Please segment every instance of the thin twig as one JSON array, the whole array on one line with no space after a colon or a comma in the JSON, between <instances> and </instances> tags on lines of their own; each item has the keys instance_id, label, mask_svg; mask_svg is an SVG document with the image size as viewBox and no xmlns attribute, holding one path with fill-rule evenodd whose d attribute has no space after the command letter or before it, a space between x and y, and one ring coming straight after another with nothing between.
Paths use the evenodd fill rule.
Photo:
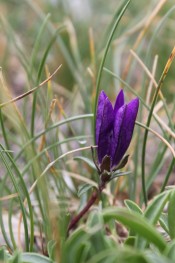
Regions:
<instances>
[{"instance_id":1,"label":"thin twig","mask_svg":"<svg viewBox=\"0 0 175 263\"><path fill-rule=\"evenodd\" d=\"M152 117L155 104L159 93L163 83L166 77L172 63L174 58L175 58L175 46L174 46L170 55L165 66L161 76L159 80L159 82L153 98L152 104L150 109L147 121L146 126L149 127L151 122ZM148 134L148 130L146 129L144 134L142 152L142 163L141 167L142 177L142 188L144 199L145 206L147 206L147 194L146 190L145 173L145 161L146 147Z\"/></svg>"},{"instance_id":2,"label":"thin twig","mask_svg":"<svg viewBox=\"0 0 175 263\"><path fill-rule=\"evenodd\" d=\"M152 12L147 18L147 21L146 21L144 26L140 33L139 34L133 46L133 50L135 50L137 49L145 34L150 26L151 25L152 25L153 20L156 16L163 6L167 1L168 0L162 0L158 2L157 7L156 5ZM122 79L126 79L126 77L128 73L129 69L131 65L132 59L131 55L130 54L127 60L127 66L126 64L125 69L123 73Z\"/></svg>"},{"instance_id":3,"label":"thin twig","mask_svg":"<svg viewBox=\"0 0 175 263\"><path fill-rule=\"evenodd\" d=\"M154 130L149 127L148 127L145 125L137 121L135 122L138 126L142 127L151 132L155 135L161 140L164 142L164 145L165 143L170 150L174 158L175 158L175 152L172 146L171 145L167 140Z\"/></svg>"},{"instance_id":4,"label":"thin twig","mask_svg":"<svg viewBox=\"0 0 175 263\"><path fill-rule=\"evenodd\" d=\"M61 67L63 65L60 65L50 76L36 87L35 87L32 89L28 91L27 92L20 95L16 97L15 98L8 101L0 104L0 108L1 108L9 104L17 101L36 91L36 90L42 86L50 80L51 80L51 79L58 71Z\"/></svg>"},{"instance_id":5,"label":"thin twig","mask_svg":"<svg viewBox=\"0 0 175 263\"><path fill-rule=\"evenodd\" d=\"M153 80L151 79L149 84L146 100L146 104L148 105L150 101L152 88L153 86ZM151 74L152 73L153 78L155 78L155 76L157 65L158 59L158 55L156 55L153 62L152 70Z\"/></svg>"},{"instance_id":6,"label":"thin twig","mask_svg":"<svg viewBox=\"0 0 175 263\"><path fill-rule=\"evenodd\" d=\"M4 201L18 197L18 193L13 193L15 194L11 194L0 198L0 201Z\"/></svg>"}]
</instances>

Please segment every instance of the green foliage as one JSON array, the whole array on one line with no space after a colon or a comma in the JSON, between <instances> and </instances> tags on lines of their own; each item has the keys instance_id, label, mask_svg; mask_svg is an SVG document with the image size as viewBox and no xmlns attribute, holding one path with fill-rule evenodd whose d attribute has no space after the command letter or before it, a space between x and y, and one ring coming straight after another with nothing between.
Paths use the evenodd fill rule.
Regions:
<instances>
[{"instance_id":1,"label":"green foliage","mask_svg":"<svg viewBox=\"0 0 175 263\"><path fill-rule=\"evenodd\" d=\"M12 256L7 252L6 252L4 248L1 248L0 251L0 261L4 263L38 263L54 263L54 261L53 261L47 257L34 253L27 253L15 252L13 256Z\"/></svg>"},{"instance_id":2,"label":"green foliage","mask_svg":"<svg viewBox=\"0 0 175 263\"><path fill-rule=\"evenodd\" d=\"M64 0L58 1L27 0L23 1L2 1L0 3L1 12L0 23L0 103L0 262L15 263L70 263L138 263L175 263L175 191L173 186L167 189L167 185L174 183L174 166L175 162L174 139L174 113L175 107L174 80L174 67L170 67L175 53L171 53L174 42L174 32L175 6L173 1L132 1L128 0L118 1L113 0L107 1L76 1L80 6L73 5L73 1ZM98 192L99 176L97 171L94 141L95 114L99 91L103 88L113 102L120 88L124 89L127 99L137 96L140 101L139 114L130 148L126 157L111 177L112 179L98 196L93 204L68 233L69 223L86 205L94 191ZM48 77L61 65L59 71L48 80ZM94 154L92 159L91 146L93 146ZM39 88L33 92L34 86Z\"/></svg>"},{"instance_id":3,"label":"green foliage","mask_svg":"<svg viewBox=\"0 0 175 263\"><path fill-rule=\"evenodd\" d=\"M77 156L73 159L76 160L81 160L87 164L93 169L96 170L95 164L94 164L92 160L86 157L81 156Z\"/></svg>"},{"instance_id":4,"label":"green foliage","mask_svg":"<svg viewBox=\"0 0 175 263\"><path fill-rule=\"evenodd\" d=\"M88 191L88 190L92 189L92 185L88 184L82 184L84 185L80 185L78 189L78 193L77 193L80 198L81 196L82 195Z\"/></svg>"},{"instance_id":5,"label":"green foliage","mask_svg":"<svg viewBox=\"0 0 175 263\"><path fill-rule=\"evenodd\" d=\"M174 222L175 206L175 191L173 191L171 195L168 207L168 220L169 234L172 239L174 239L175 237L175 227Z\"/></svg>"},{"instance_id":6,"label":"green foliage","mask_svg":"<svg viewBox=\"0 0 175 263\"><path fill-rule=\"evenodd\" d=\"M139 214L143 214L143 213L140 207L134 202L130 200L125 200L124 203L125 201L125 206L131 211L133 211Z\"/></svg>"}]
</instances>

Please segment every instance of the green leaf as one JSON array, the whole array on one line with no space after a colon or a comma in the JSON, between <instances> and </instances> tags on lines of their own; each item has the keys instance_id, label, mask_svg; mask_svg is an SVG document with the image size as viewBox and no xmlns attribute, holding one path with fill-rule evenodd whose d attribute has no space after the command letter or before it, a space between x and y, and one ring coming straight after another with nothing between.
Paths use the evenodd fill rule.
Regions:
<instances>
[{"instance_id":1,"label":"green leaf","mask_svg":"<svg viewBox=\"0 0 175 263\"><path fill-rule=\"evenodd\" d=\"M48 253L50 259L54 260L55 249L56 245L56 241L54 240L50 240L47 245L47 249Z\"/></svg>"},{"instance_id":2,"label":"green leaf","mask_svg":"<svg viewBox=\"0 0 175 263\"><path fill-rule=\"evenodd\" d=\"M147 207L143 214L145 218L147 218L150 223L150 224L155 225L159 218L165 205L168 200L170 192L168 191L166 192L164 192L155 197L153 200ZM147 244L147 241L142 238L139 235L136 240L136 247L141 248L145 248Z\"/></svg>"},{"instance_id":3,"label":"green leaf","mask_svg":"<svg viewBox=\"0 0 175 263\"><path fill-rule=\"evenodd\" d=\"M143 237L148 241L154 244L161 252L165 250L167 246L166 242L163 238L148 221L142 216L138 214L133 212L129 212L129 211L123 208L119 208L111 207L113 208L108 208L103 211L103 215L105 220L108 221L112 219L114 219L120 222L128 227L132 230L136 232L139 236Z\"/></svg>"},{"instance_id":4,"label":"green leaf","mask_svg":"<svg viewBox=\"0 0 175 263\"><path fill-rule=\"evenodd\" d=\"M127 199L128 200L124 200L124 202L127 208L131 211L133 211L141 215L143 214L142 210L141 209L136 203L132 201Z\"/></svg>"},{"instance_id":5,"label":"green leaf","mask_svg":"<svg viewBox=\"0 0 175 263\"><path fill-rule=\"evenodd\" d=\"M168 235L169 234L168 221L168 215L164 213L162 213L160 219L159 217L159 222L161 226L165 231Z\"/></svg>"},{"instance_id":6,"label":"green leaf","mask_svg":"<svg viewBox=\"0 0 175 263\"><path fill-rule=\"evenodd\" d=\"M30 197L26 186L23 178L17 166L11 156L7 151L5 156L2 151L4 148L0 143L0 157L2 160L8 172L10 178L17 193L18 193L18 197L21 208L21 210L23 217L24 226L25 236L25 241L26 249L28 252L29 248L31 251L33 248L34 231L33 224L33 211L32 209ZM30 239L30 243L29 240L28 225L27 220L26 211L25 207L23 203L23 199L26 194L26 196L29 208L30 216L30 231L31 229L30 235L31 233ZM17 181L16 176L15 177L12 168L9 163L10 162L13 166L15 170L17 175L18 175L19 181ZM19 186L21 185L22 187Z\"/></svg>"},{"instance_id":7,"label":"green leaf","mask_svg":"<svg viewBox=\"0 0 175 263\"><path fill-rule=\"evenodd\" d=\"M168 258L173 260L174 263L175 261L175 240L173 240L173 242L169 244L168 248L167 249L165 254Z\"/></svg>"},{"instance_id":8,"label":"green leaf","mask_svg":"<svg viewBox=\"0 0 175 263\"><path fill-rule=\"evenodd\" d=\"M141 215L143 214L143 213L140 207L134 202L130 200L124 200L124 202L126 206L129 210L130 211L136 212L137 213ZM129 235L130 236L134 236L135 238L136 235L134 231L130 230Z\"/></svg>"},{"instance_id":9,"label":"green leaf","mask_svg":"<svg viewBox=\"0 0 175 263\"><path fill-rule=\"evenodd\" d=\"M53 263L53 261L47 257L44 256L36 253L22 253L21 255L21 259L22 263Z\"/></svg>"},{"instance_id":10,"label":"green leaf","mask_svg":"<svg viewBox=\"0 0 175 263\"><path fill-rule=\"evenodd\" d=\"M82 160L83 161L91 167L92 169L97 170L97 169L93 161L90 159L86 157L81 156L77 156L73 158L75 159L73 160Z\"/></svg>"},{"instance_id":11,"label":"green leaf","mask_svg":"<svg viewBox=\"0 0 175 263\"><path fill-rule=\"evenodd\" d=\"M146 258L144 253L130 248L126 246L120 246L122 247L118 247L106 249L96 254L87 261L85 262L88 263L129 263L150 263Z\"/></svg>"},{"instance_id":12,"label":"green leaf","mask_svg":"<svg viewBox=\"0 0 175 263\"><path fill-rule=\"evenodd\" d=\"M145 253L146 255L146 257L149 261L149 263L173 263L175 262L168 259L168 258L163 255L156 254L152 252L150 250Z\"/></svg>"},{"instance_id":13,"label":"green leaf","mask_svg":"<svg viewBox=\"0 0 175 263\"><path fill-rule=\"evenodd\" d=\"M0 250L0 262L6 262L7 258L7 254L5 250L5 247L1 247Z\"/></svg>"},{"instance_id":14,"label":"green leaf","mask_svg":"<svg viewBox=\"0 0 175 263\"><path fill-rule=\"evenodd\" d=\"M80 185L78 188L78 193L77 194L79 198L81 196L88 191L90 189L94 187L94 186L91 185L87 183L86 184Z\"/></svg>"},{"instance_id":15,"label":"green leaf","mask_svg":"<svg viewBox=\"0 0 175 263\"><path fill-rule=\"evenodd\" d=\"M85 232L85 230L81 227L80 227L74 231L69 237L66 241L63 247L62 254L62 262L74 262L79 263L83 262L82 259L84 259L87 254L88 250L90 249L89 240L89 234Z\"/></svg>"},{"instance_id":16,"label":"green leaf","mask_svg":"<svg viewBox=\"0 0 175 263\"><path fill-rule=\"evenodd\" d=\"M38 138L47 133L53 129L54 129L63 125L68 124L73 121L84 119L88 119L93 117L93 114L85 114L83 115L79 115L68 118L65 119L53 124L54 125L51 125L34 136L34 137L27 141L27 143L23 145L23 146L18 154L15 159L15 160L21 156L26 148L32 143L38 139Z\"/></svg>"},{"instance_id":17,"label":"green leaf","mask_svg":"<svg viewBox=\"0 0 175 263\"><path fill-rule=\"evenodd\" d=\"M175 190L173 190L171 195L170 198L170 199L168 207L168 220L169 234L172 239L174 239L175 237Z\"/></svg>"},{"instance_id":18,"label":"green leaf","mask_svg":"<svg viewBox=\"0 0 175 263\"><path fill-rule=\"evenodd\" d=\"M105 245L104 237L105 235L103 226L104 224L103 219L100 215L100 213L94 212L92 214L91 212L89 217L86 226L87 224L88 232L90 232L91 233L90 238L90 243L94 245L91 247L90 254L93 255L94 255L99 252L104 250L106 246Z\"/></svg>"},{"instance_id":19,"label":"green leaf","mask_svg":"<svg viewBox=\"0 0 175 263\"><path fill-rule=\"evenodd\" d=\"M123 2L125 3L123 3L120 10L119 11L115 21L112 25L112 27L110 31L109 36L107 40L106 45L104 49L104 53L100 64L97 76L96 85L96 93L94 107L94 126L95 128L96 116L96 112L98 96L99 92L100 84L102 76L103 68L104 67L107 56L109 49L110 46L115 32L118 26L120 21L124 14L130 2L130 0L126 1ZM95 130L94 128L94 132L95 134ZM95 139L95 136L94 137Z\"/></svg>"},{"instance_id":20,"label":"green leaf","mask_svg":"<svg viewBox=\"0 0 175 263\"><path fill-rule=\"evenodd\" d=\"M89 239L90 243L92 246L90 252L91 255L94 255L104 250L113 246L114 248L116 245L116 243L112 243L112 239L106 235L105 234L105 227L103 218L102 214L96 211L95 211L91 213L86 224L88 233L90 233L90 237Z\"/></svg>"},{"instance_id":21,"label":"green leaf","mask_svg":"<svg viewBox=\"0 0 175 263\"><path fill-rule=\"evenodd\" d=\"M133 247L135 243L135 237L134 236L130 236L125 240L124 244L130 246L132 246Z\"/></svg>"},{"instance_id":22,"label":"green leaf","mask_svg":"<svg viewBox=\"0 0 175 263\"><path fill-rule=\"evenodd\" d=\"M149 221L152 224L156 224L156 223L158 220L165 205L168 200L170 193L171 192L167 191L165 192L164 192L155 197L152 202L148 205L144 213L144 217L146 217Z\"/></svg>"},{"instance_id":23,"label":"green leaf","mask_svg":"<svg viewBox=\"0 0 175 263\"><path fill-rule=\"evenodd\" d=\"M13 263L23 263L21 259L21 254L17 251L16 250L14 254L9 260L9 261L6 262ZM29 263L28 261L27 263Z\"/></svg>"},{"instance_id":24,"label":"green leaf","mask_svg":"<svg viewBox=\"0 0 175 263\"><path fill-rule=\"evenodd\" d=\"M129 155L124 156L123 158L117 166L113 168L113 171L116 171L121 169L126 165L128 161Z\"/></svg>"}]
</instances>

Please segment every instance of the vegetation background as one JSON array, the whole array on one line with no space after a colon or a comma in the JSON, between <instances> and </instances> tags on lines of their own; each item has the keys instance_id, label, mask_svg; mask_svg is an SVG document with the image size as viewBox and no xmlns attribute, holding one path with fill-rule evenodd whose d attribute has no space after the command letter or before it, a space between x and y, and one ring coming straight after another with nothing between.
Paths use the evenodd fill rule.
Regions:
<instances>
[{"instance_id":1,"label":"vegetation background","mask_svg":"<svg viewBox=\"0 0 175 263\"><path fill-rule=\"evenodd\" d=\"M5 262L84 262L128 262L128 258L133 262L174 262L175 231L174 222L175 207L174 180L174 119L175 96L174 89L174 36L175 6L173 0L122 1L64 0L0 0L0 125L0 230L0 261ZM94 144L94 114L99 91L104 89L113 103L121 87L125 91L126 101L138 96L140 100L140 107L133 138L129 151L130 159L123 172L131 171L131 174L115 179L107 186L101 200L81 221L75 230L67 238L67 227L72 215L77 214L85 204L92 192L92 188L97 186L97 174L92 163L90 146Z\"/></svg>"}]
</instances>

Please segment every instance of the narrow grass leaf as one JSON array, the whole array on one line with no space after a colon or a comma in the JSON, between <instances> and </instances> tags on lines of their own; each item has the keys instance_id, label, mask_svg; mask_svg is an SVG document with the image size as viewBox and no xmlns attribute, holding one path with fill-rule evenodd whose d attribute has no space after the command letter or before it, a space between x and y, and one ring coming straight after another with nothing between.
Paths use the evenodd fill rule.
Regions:
<instances>
[{"instance_id":1,"label":"narrow grass leaf","mask_svg":"<svg viewBox=\"0 0 175 263\"><path fill-rule=\"evenodd\" d=\"M10 147L7 134L6 130L4 125L5 123L1 109L0 110L0 122L2 131L3 137L5 143L6 149L8 149L9 151Z\"/></svg>"},{"instance_id":2,"label":"narrow grass leaf","mask_svg":"<svg viewBox=\"0 0 175 263\"><path fill-rule=\"evenodd\" d=\"M169 204L168 207L168 220L169 234L172 239L174 239L175 237L175 190L174 190L171 195L170 198Z\"/></svg>"},{"instance_id":3,"label":"narrow grass leaf","mask_svg":"<svg viewBox=\"0 0 175 263\"><path fill-rule=\"evenodd\" d=\"M131 200L124 200L125 206L131 211L133 211L141 215L143 214L142 210L141 209L136 203Z\"/></svg>"},{"instance_id":4,"label":"narrow grass leaf","mask_svg":"<svg viewBox=\"0 0 175 263\"><path fill-rule=\"evenodd\" d=\"M157 254L150 251L149 251L145 253L146 255L146 257L149 261L149 263L174 263L174 261L173 261L170 259L169 259L163 255L161 254Z\"/></svg>"},{"instance_id":5,"label":"narrow grass leaf","mask_svg":"<svg viewBox=\"0 0 175 263\"><path fill-rule=\"evenodd\" d=\"M10 203L8 217L8 222L10 237L11 241L13 245L14 251L17 247L17 245L15 240L14 235L13 233L14 229L12 222L12 218L13 214L14 210L13 212L14 200L12 199Z\"/></svg>"},{"instance_id":6,"label":"narrow grass leaf","mask_svg":"<svg viewBox=\"0 0 175 263\"><path fill-rule=\"evenodd\" d=\"M7 256L5 251L5 247L2 246L0 249L0 262L2 263L6 262L4 263L8 262L5 260L7 260Z\"/></svg>"},{"instance_id":7,"label":"narrow grass leaf","mask_svg":"<svg viewBox=\"0 0 175 263\"><path fill-rule=\"evenodd\" d=\"M149 260L147 260L144 254L144 253L141 252L133 249L134 248L130 249L129 247L124 247L120 248L116 247L117 248L112 248L106 249L96 254L87 261L86 263L109 263L107 262L115 263L125 263L129 262L130 263L150 263Z\"/></svg>"},{"instance_id":8,"label":"narrow grass leaf","mask_svg":"<svg viewBox=\"0 0 175 263\"><path fill-rule=\"evenodd\" d=\"M168 221L168 215L164 213L162 213L159 219L159 222L161 226L165 231L168 235L169 234Z\"/></svg>"},{"instance_id":9,"label":"narrow grass leaf","mask_svg":"<svg viewBox=\"0 0 175 263\"><path fill-rule=\"evenodd\" d=\"M84 185L80 185L78 188L78 194L77 192L78 197L80 197L93 187L92 185L88 184L82 184Z\"/></svg>"},{"instance_id":10,"label":"narrow grass leaf","mask_svg":"<svg viewBox=\"0 0 175 263\"><path fill-rule=\"evenodd\" d=\"M15 252L12 256L8 262L9 263L18 263L16 262L20 263L23 263L21 259L20 253L17 251L15 251Z\"/></svg>"},{"instance_id":11,"label":"narrow grass leaf","mask_svg":"<svg viewBox=\"0 0 175 263\"><path fill-rule=\"evenodd\" d=\"M50 259L54 260L55 251L56 247L56 241L54 240L50 240L47 245L47 249L48 253Z\"/></svg>"},{"instance_id":12,"label":"narrow grass leaf","mask_svg":"<svg viewBox=\"0 0 175 263\"><path fill-rule=\"evenodd\" d=\"M0 156L7 170L13 184L16 192L18 193L18 197L23 217L24 227L25 234L26 250L29 251L29 250L32 251L33 250L34 234L34 233L33 212L31 204L30 197L27 190L25 183L15 163L9 154L6 151L6 158L4 155L2 151L0 151ZM30 217L30 242L29 239L28 228L28 224L26 214L25 207L23 203L24 194L26 196L28 204ZM7 160L7 158L9 159L11 163L18 175L19 180L21 184L22 188L19 187L19 183L17 181L9 164ZM0 148L4 150L3 146L1 145L0 144Z\"/></svg>"},{"instance_id":13,"label":"narrow grass leaf","mask_svg":"<svg viewBox=\"0 0 175 263\"><path fill-rule=\"evenodd\" d=\"M108 208L110 209L106 209L103 211L103 215L106 222L107 221L114 219L122 223L138 234L138 235L143 237L148 241L154 244L160 251L164 251L167 246L166 242L163 238L155 229L143 216L133 212L132 213L125 209L119 208Z\"/></svg>"},{"instance_id":14,"label":"narrow grass leaf","mask_svg":"<svg viewBox=\"0 0 175 263\"><path fill-rule=\"evenodd\" d=\"M141 209L136 203L131 200L124 200L125 205L129 210L130 211L136 212L137 213L141 215L143 214L142 210ZM135 242L135 237L136 235L134 231L130 230L129 237L127 242L132 242L132 244L134 244L133 242ZM130 236L132 238L134 235L134 240L129 240Z\"/></svg>"},{"instance_id":15,"label":"narrow grass leaf","mask_svg":"<svg viewBox=\"0 0 175 263\"><path fill-rule=\"evenodd\" d=\"M167 170L167 173L166 173L164 181L161 187L161 192L163 192L164 191L167 184L170 176L175 164L175 158L173 158Z\"/></svg>"},{"instance_id":16,"label":"narrow grass leaf","mask_svg":"<svg viewBox=\"0 0 175 263\"><path fill-rule=\"evenodd\" d=\"M0 227L1 233L8 248L12 251L13 251L13 246L8 234L5 227L3 217L3 213L2 202L0 202ZM4 177L2 181L1 179L0 189L0 193L2 194L5 187L6 177L5 178Z\"/></svg>"},{"instance_id":17,"label":"narrow grass leaf","mask_svg":"<svg viewBox=\"0 0 175 263\"><path fill-rule=\"evenodd\" d=\"M166 255L168 258L173 260L174 263L175 261L175 240L173 240L169 245L167 248L166 253Z\"/></svg>"},{"instance_id":18,"label":"narrow grass leaf","mask_svg":"<svg viewBox=\"0 0 175 263\"><path fill-rule=\"evenodd\" d=\"M28 141L22 148L21 146L21 150L18 155L17 155L15 160L19 158L25 149L35 141L43 135L47 133L51 130L61 126L69 123L70 122L79 120L84 119L89 119L93 118L93 114L83 114L85 115L81 115L70 117L64 120L62 120L54 124L43 130L37 134L32 138L29 140Z\"/></svg>"},{"instance_id":19,"label":"narrow grass leaf","mask_svg":"<svg viewBox=\"0 0 175 263\"><path fill-rule=\"evenodd\" d=\"M170 195L170 191L167 191L160 194L154 198L152 202L149 204L144 213L144 217L146 217L149 221L150 223L154 225L158 220L161 214L164 207L168 200Z\"/></svg>"},{"instance_id":20,"label":"narrow grass leaf","mask_svg":"<svg viewBox=\"0 0 175 263\"><path fill-rule=\"evenodd\" d=\"M47 14L42 24L41 25L39 32L38 31L37 35L32 51L31 57L31 61L30 65L31 69L30 75L32 75L33 72L32 72L34 68L34 64L37 57L37 54L40 48L41 44L41 39L43 35L44 31L47 26L48 21L50 17L50 14Z\"/></svg>"},{"instance_id":21,"label":"narrow grass leaf","mask_svg":"<svg viewBox=\"0 0 175 263\"><path fill-rule=\"evenodd\" d=\"M168 59L161 76L158 83L153 99L151 106L151 107L147 120L146 126L149 127L151 122L152 117L155 104L156 103L159 92L165 79L175 56L175 47L173 47L173 49ZM145 163L146 147L148 135L148 131L146 128L144 135L142 151L142 166L141 164L142 172L142 188L144 200L145 205L147 206L147 196L145 180Z\"/></svg>"},{"instance_id":22,"label":"narrow grass leaf","mask_svg":"<svg viewBox=\"0 0 175 263\"><path fill-rule=\"evenodd\" d=\"M168 200L170 193L169 191L162 193L155 197L153 201L149 204L144 212L143 216L148 220L151 225L155 225L157 222L161 214L164 207ZM147 241L141 237L139 236L138 236L135 243L137 248L142 248L142 249L146 247L147 243Z\"/></svg>"},{"instance_id":23,"label":"narrow grass leaf","mask_svg":"<svg viewBox=\"0 0 175 263\"><path fill-rule=\"evenodd\" d=\"M38 85L41 78L42 71L48 55L51 48L55 41L57 37L58 32L64 28L63 26L59 28L55 31L55 32L53 37L51 39L45 51L40 63L38 72L37 76L37 80L36 84ZM35 92L33 96L32 112L31 121L31 134L34 135L34 130L35 114L36 108L37 96L37 92Z\"/></svg>"},{"instance_id":24,"label":"narrow grass leaf","mask_svg":"<svg viewBox=\"0 0 175 263\"><path fill-rule=\"evenodd\" d=\"M100 65L97 77L96 88L96 93L94 107L94 126L95 128L96 116L96 112L98 96L99 93L100 83L102 75L103 68L105 63L108 51L113 38L113 36L115 32L117 27L118 27L119 23L125 12L130 2L130 0L126 0L128 1L124 1L123 5L121 6L120 13L119 13L117 18L113 26L109 35L109 37L106 44L103 57L101 62ZM95 139L95 136L94 137Z\"/></svg>"},{"instance_id":25,"label":"narrow grass leaf","mask_svg":"<svg viewBox=\"0 0 175 263\"><path fill-rule=\"evenodd\" d=\"M73 158L75 159L73 160L82 160L83 161L91 167L92 169L97 170L95 164L94 165L93 161L86 157L82 156L77 156Z\"/></svg>"},{"instance_id":26,"label":"narrow grass leaf","mask_svg":"<svg viewBox=\"0 0 175 263\"><path fill-rule=\"evenodd\" d=\"M85 244L86 246L89 239L89 234L84 231L85 230L81 228L77 228L66 241L64 245L63 244L62 262L72 262L72 261L80 263L81 261L80 251L81 253L83 252L82 249L84 248L85 250L85 246L82 245ZM66 252L69 251L69 253Z\"/></svg>"}]
</instances>

